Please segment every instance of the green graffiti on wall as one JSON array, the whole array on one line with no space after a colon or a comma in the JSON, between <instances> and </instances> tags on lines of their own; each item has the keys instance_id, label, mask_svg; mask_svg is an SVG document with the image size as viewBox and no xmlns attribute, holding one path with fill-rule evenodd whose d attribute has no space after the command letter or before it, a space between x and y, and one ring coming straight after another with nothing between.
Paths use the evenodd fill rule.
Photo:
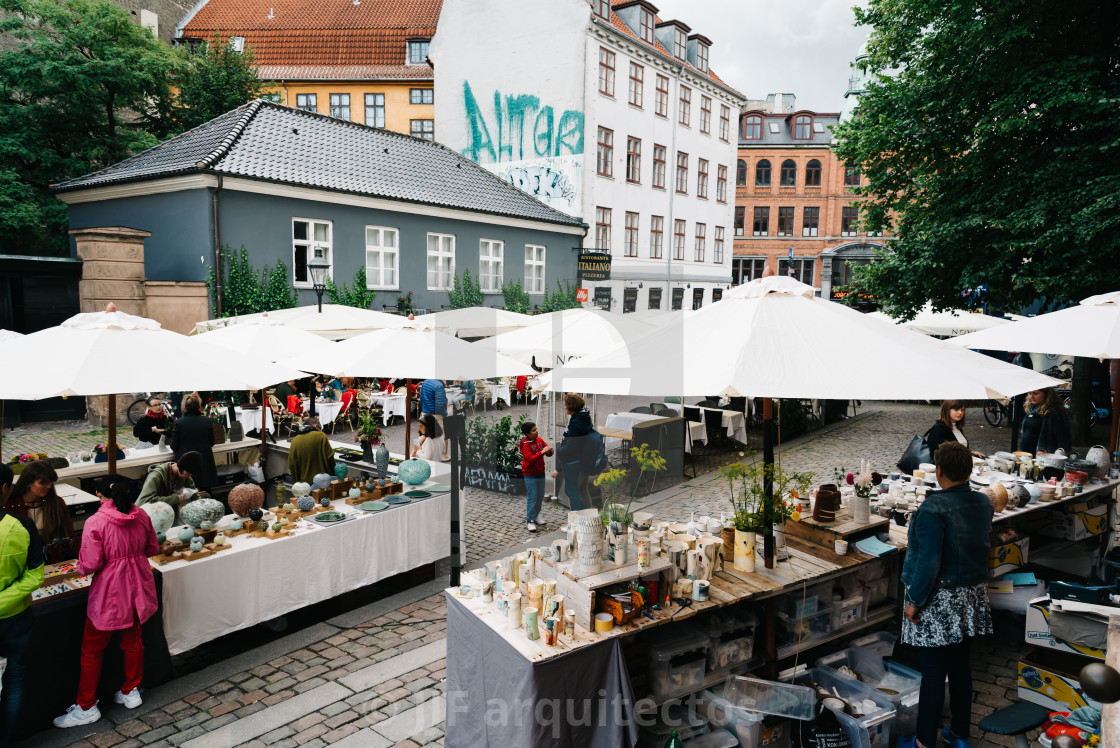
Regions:
<instances>
[{"instance_id":1,"label":"green graffiti on wall","mask_svg":"<svg viewBox=\"0 0 1120 748\"><path fill-rule=\"evenodd\" d=\"M553 107L546 105L542 107L539 97L527 94L503 96L497 89L493 95L492 112L484 113L468 82L464 81L464 102L468 145L460 154L478 163L517 161L538 157L551 157L582 154L584 149L583 125L585 120L581 111L565 110L557 120ZM487 122L487 114L491 114L492 128Z\"/></svg>"}]
</instances>

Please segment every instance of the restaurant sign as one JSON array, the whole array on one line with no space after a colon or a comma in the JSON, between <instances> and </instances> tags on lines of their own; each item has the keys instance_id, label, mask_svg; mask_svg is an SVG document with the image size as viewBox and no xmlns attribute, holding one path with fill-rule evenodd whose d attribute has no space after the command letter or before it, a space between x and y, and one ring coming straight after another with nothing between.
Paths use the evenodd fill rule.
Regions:
<instances>
[{"instance_id":1,"label":"restaurant sign","mask_svg":"<svg viewBox=\"0 0 1120 748\"><path fill-rule=\"evenodd\" d=\"M611 274L611 257L610 253L590 252L580 252L578 260L578 276L580 280L588 280L601 281L610 280Z\"/></svg>"}]
</instances>

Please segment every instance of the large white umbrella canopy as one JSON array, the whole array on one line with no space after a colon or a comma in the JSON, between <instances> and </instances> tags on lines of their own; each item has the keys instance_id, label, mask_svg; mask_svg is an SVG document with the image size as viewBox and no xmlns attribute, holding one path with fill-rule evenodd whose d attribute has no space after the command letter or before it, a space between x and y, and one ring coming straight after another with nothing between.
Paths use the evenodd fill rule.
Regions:
<instances>
[{"instance_id":1,"label":"large white umbrella canopy","mask_svg":"<svg viewBox=\"0 0 1120 748\"><path fill-rule=\"evenodd\" d=\"M218 346L266 361L276 361L290 357L297 352L309 352L321 351L335 345L331 340L300 328L284 323L266 313L261 317L243 323L215 329L190 338L190 345Z\"/></svg>"},{"instance_id":2,"label":"large white umbrella canopy","mask_svg":"<svg viewBox=\"0 0 1120 748\"><path fill-rule=\"evenodd\" d=\"M813 288L785 276L759 279L735 288L736 295L684 316L678 328L662 328L630 340L609 352L575 361L553 372L547 387L554 390L655 396L664 394L841 399L981 399L1004 397L1058 383L1053 379L872 318L843 305L815 297Z\"/></svg>"},{"instance_id":3,"label":"large white umbrella canopy","mask_svg":"<svg viewBox=\"0 0 1120 748\"><path fill-rule=\"evenodd\" d=\"M9 340L16 339L20 338L25 336L23 334L5 329L0 329L0 342L4 342Z\"/></svg>"},{"instance_id":4,"label":"large white umbrella canopy","mask_svg":"<svg viewBox=\"0 0 1120 748\"><path fill-rule=\"evenodd\" d=\"M316 305L297 307L234 317L206 320L196 323L195 332L199 333L224 327L258 321L267 314L271 320L281 322L291 327L307 331L331 340L346 339L372 330L400 328L406 320L400 315L336 304L324 304L320 313Z\"/></svg>"},{"instance_id":5,"label":"large white umbrella canopy","mask_svg":"<svg viewBox=\"0 0 1120 748\"><path fill-rule=\"evenodd\" d=\"M477 342L475 346L495 354L505 355L525 363L535 362L536 366L543 368L555 368L570 360L610 350L655 329L651 325L619 315L597 310L578 308L535 316L533 325Z\"/></svg>"},{"instance_id":6,"label":"large white umbrella canopy","mask_svg":"<svg viewBox=\"0 0 1120 748\"><path fill-rule=\"evenodd\" d=\"M1015 321L999 327L953 338L948 342L967 348L989 350L1022 351L1038 353L1061 354L1101 359L1120 358L1120 291L1085 298L1077 305L1057 311Z\"/></svg>"},{"instance_id":7,"label":"large white umbrella canopy","mask_svg":"<svg viewBox=\"0 0 1120 748\"><path fill-rule=\"evenodd\" d=\"M502 309L475 306L448 310L417 316L416 321L422 326L427 326L444 333L462 338L472 338L487 337L522 328L534 323L534 318L528 315L512 312Z\"/></svg>"},{"instance_id":8,"label":"large white umbrella canopy","mask_svg":"<svg viewBox=\"0 0 1120 748\"><path fill-rule=\"evenodd\" d=\"M937 312L933 311L931 304L927 303L912 320L897 319L881 311L872 312L868 316L898 325L926 335L950 337L963 335L982 330L990 329L1009 324L1009 321L998 317L962 310L946 310Z\"/></svg>"}]
</instances>

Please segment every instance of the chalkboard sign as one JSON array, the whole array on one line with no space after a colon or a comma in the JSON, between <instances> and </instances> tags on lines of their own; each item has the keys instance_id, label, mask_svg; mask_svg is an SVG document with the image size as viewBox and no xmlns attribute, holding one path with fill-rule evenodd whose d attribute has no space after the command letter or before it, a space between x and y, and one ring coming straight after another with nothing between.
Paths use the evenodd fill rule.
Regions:
<instances>
[{"instance_id":1,"label":"chalkboard sign","mask_svg":"<svg viewBox=\"0 0 1120 748\"><path fill-rule=\"evenodd\" d=\"M677 311L682 309L685 288L672 288L672 303L671 310Z\"/></svg>"},{"instance_id":2,"label":"chalkboard sign","mask_svg":"<svg viewBox=\"0 0 1120 748\"><path fill-rule=\"evenodd\" d=\"M652 288L649 290L648 305L648 309L660 309L663 289L659 288Z\"/></svg>"},{"instance_id":3,"label":"chalkboard sign","mask_svg":"<svg viewBox=\"0 0 1120 748\"><path fill-rule=\"evenodd\" d=\"M638 292L638 288L624 288L624 294L623 313L632 313L636 311L636 305Z\"/></svg>"},{"instance_id":4,"label":"chalkboard sign","mask_svg":"<svg viewBox=\"0 0 1120 748\"><path fill-rule=\"evenodd\" d=\"M606 311L610 311L612 294L611 293L611 287L595 286L594 305Z\"/></svg>"},{"instance_id":5,"label":"chalkboard sign","mask_svg":"<svg viewBox=\"0 0 1120 748\"><path fill-rule=\"evenodd\" d=\"M478 487L486 490L509 495L524 495L525 491L524 480L521 476L493 468L477 465L471 466L467 465L465 469L465 485L471 487Z\"/></svg>"}]
</instances>

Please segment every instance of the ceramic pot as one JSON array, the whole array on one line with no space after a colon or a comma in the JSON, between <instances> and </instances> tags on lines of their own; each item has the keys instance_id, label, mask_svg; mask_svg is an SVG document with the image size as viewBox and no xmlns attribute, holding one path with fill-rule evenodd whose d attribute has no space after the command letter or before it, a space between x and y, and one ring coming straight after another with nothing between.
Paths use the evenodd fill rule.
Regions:
<instances>
[{"instance_id":1,"label":"ceramic pot","mask_svg":"<svg viewBox=\"0 0 1120 748\"><path fill-rule=\"evenodd\" d=\"M229 432L229 441L232 442L242 441L244 438L244 425L239 421L234 420L231 424Z\"/></svg>"},{"instance_id":2,"label":"ceramic pot","mask_svg":"<svg viewBox=\"0 0 1120 748\"><path fill-rule=\"evenodd\" d=\"M239 516L244 517L249 516L251 511L263 506L265 499L264 492L260 486L254 483L245 482L231 489L227 499L231 510Z\"/></svg>"},{"instance_id":3,"label":"ceramic pot","mask_svg":"<svg viewBox=\"0 0 1120 748\"><path fill-rule=\"evenodd\" d=\"M724 559L725 562L732 562L734 557L735 542L735 531L733 527L724 527L721 531L721 536Z\"/></svg>"},{"instance_id":4,"label":"ceramic pot","mask_svg":"<svg viewBox=\"0 0 1120 748\"><path fill-rule=\"evenodd\" d=\"M569 524L574 530L572 537L574 541L578 573L583 574L593 573L599 571L602 565L604 538L603 526L597 509L591 509L569 512Z\"/></svg>"},{"instance_id":5,"label":"ceramic pot","mask_svg":"<svg viewBox=\"0 0 1120 748\"><path fill-rule=\"evenodd\" d=\"M755 572L755 538L753 532L746 532L736 529L734 532L734 567L736 571L747 572Z\"/></svg>"},{"instance_id":6,"label":"ceramic pot","mask_svg":"<svg viewBox=\"0 0 1120 748\"><path fill-rule=\"evenodd\" d=\"M190 550L193 552L198 552L202 550L203 542L203 537L196 536L190 540Z\"/></svg>"},{"instance_id":7,"label":"ceramic pot","mask_svg":"<svg viewBox=\"0 0 1120 748\"><path fill-rule=\"evenodd\" d=\"M315 506L314 499L310 496L302 496L297 501L297 506L300 512L309 512L313 510Z\"/></svg>"},{"instance_id":8,"label":"ceramic pot","mask_svg":"<svg viewBox=\"0 0 1120 748\"><path fill-rule=\"evenodd\" d=\"M160 501L144 504L140 508L148 514L151 520L153 527L157 533L166 533L174 523L175 510L167 503Z\"/></svg>"},{"instance_id":9,"label":"ceramic pot","mask_svg":"<svg viewBox=\"0 0 1120 748\"><path fill-rule=\"evenodd\" d=\"M219 421L212 421L214 442L215 445L225 443L226 439L226 435L224 425Z\"/></svg>"},{"instance_id":10,"label":"ceramic pot","mask_svg":"<svg viewBox=\"0 0 1120 748\"><path fill-rule=\"evenodd\" d=\"M424 483L431 476L431 467L428 462L420 459L412 458L401 463L398 467L398 474L403 482L412 485L418 485Z\"/></svg>"},{"instance_id":11,"label":"ceramic pot","mask_svg":"<svg viewBox=\"0 0 1120 748\"><path fill-rule=\"evenodd\" d=\"M182 543L188 543L195 537L193 528L187 526L179 529L177 536L181 544Z\"/></svg>"},{"instance_id":12,"label":"ceramic pot","mask_svg":"<svg viewBox=\"0 0 1120 748\"><path fill-rule=\"evenodd\" d=\"M293 496L298 497L309 494L312 489L311 485L305 482L297 482L292 485L292 492Z\"/></svg>"},{"instance_id":13,"label":"ceramic pot","mask_svg":"<svg viewBox=\"0 0 1120 748\"><path fill-rule=\"evenodd\" d=\"M221 520L225 513L225 508L221 503L213 499L198 499L182 506L180 510L180 516L185 523L195 529L199 529L204 521L208 521L213 524Z\"/></svg>"},{"instance_id":14,"label":"ceramic pot","mask_svg":"<svg viewBox=\"0 0 1120 748\"><path fill-rule=\"evenodd\" d=\"M322 490L328 488L330 484L334 479L333 475L325 473L321 473L314 476L312 483L314 489Z\"/></svg>"},{"instance_id":15,"label":"ceramic pot","mask_svg":"<svg viewBox=\"0 0 1120 748\"><path fill-rule=\"evenodd\" d=\"M620 565L625 565L628 561L629 527L627 523L611 521L607 534L608 548L608 560L616 563Z\"/></svg>"},{"instance_id":16,"label":"ceramic pot","mask_svg":"<svg viewBox=\"0 0 1120 748\"><path fill-rule=\"evenodd\" d=\"M699 539L697 543L697 551L699 555L699 568L697 578L710 581L714 572L719 566L722 547L722 540L713 536L706 536Z\"/></svg>"},{"instance_id":17,"label":"ceramic pot","mask_svg":"<svg viewBox=\"0 0 1120 748\"><path fill-rule=\"evenodd\" d=\"M379 478L384 478L388 477L388 470L390 455L387 447L383 441L378 448L374 459L377 469Z\"/></svg>"},{"instance_id":18,"label":"ceramic pot","mask_svg":"<svg viewBox=\"0 0 1120 748\"><path fill-rule=\"evenodd\" d=\"M851 504L853 519L856 523L867 524L870 520L870 496L864 496L862 497L857 494L851 500Z\"/></svg>"},{"instance_id":19,"label":"ceramic pot","mask_svg":"<svg viewBox=\"0 0 1120 748\"><path fill-rule=\"evenodd\" d=\"M835 520L836 514L840 507L840 493L835 484L824 484L818 489L813 511L813 519L818 522L831 522Z\"/></svg>"},{"instance_id":20,"label":"ceramic pot","mask_svg":"<svg viewBox=\"0 0 1120 748\"><path fill-rule=\"evenodd\" d=\"M334 468L334 473L338 480L341 481L345 480L349 472L349 466L345 463L341 461L336 461Z\"/></svg>"}]
</instances>

